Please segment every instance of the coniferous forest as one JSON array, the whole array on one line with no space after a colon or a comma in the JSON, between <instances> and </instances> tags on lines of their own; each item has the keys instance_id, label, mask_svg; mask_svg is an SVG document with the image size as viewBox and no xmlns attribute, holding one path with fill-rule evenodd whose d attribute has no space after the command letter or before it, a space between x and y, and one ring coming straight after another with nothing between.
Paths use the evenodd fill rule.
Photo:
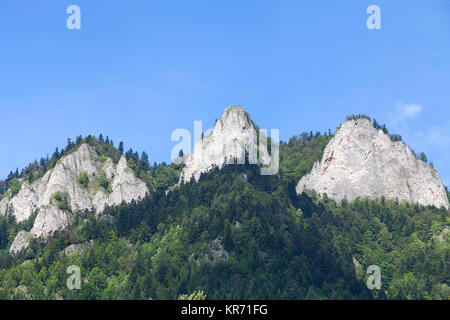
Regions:
<instances>
[{"instance_id":1,"label":"coniferous forest","mask_svg":"<svg viewBox=\"0 0 450 320\"><path fill-rule=\"evenodd\" d=\"M0 217L0 299L176 299L183 295L203 291L207 299L450 299L450 238L444 230L450 223L448 210L382 199L377 201L364 199L337 203L326 196L320 197L314 193L297 195L294 187L300 178L311 170L314 162L319 160L332 135L310 132L294 137L280 145L280 172L274 176L260 176L258 165L229 165L202 175L201 180L176 187L182 165L150 164L147 153L140 155L132 150L124 152L122 142L116 150L112 141L90 136L69 143L64 150L31 165L22 172L11 173L7 180L1 183L2 194L15 191L19 179L37 179L60 158L84 142L93 146L99 155L112 157L116 161L125 153L129 167L147 184L151 192L143 201L109 208L99 217L92 212L74 212L75 217L69 227L45 239L34 240L26 251L14 256L7 251L18 231L31 228L35 215L18 225L11 217ZM69 290L66 285L68 275L66 271L71 264L81 267L82 282L80 290ZM369 276L366 272L369 265L378 265L381 270L381 289L369 290L365 283Z\"/></svg>"}]
</instances>

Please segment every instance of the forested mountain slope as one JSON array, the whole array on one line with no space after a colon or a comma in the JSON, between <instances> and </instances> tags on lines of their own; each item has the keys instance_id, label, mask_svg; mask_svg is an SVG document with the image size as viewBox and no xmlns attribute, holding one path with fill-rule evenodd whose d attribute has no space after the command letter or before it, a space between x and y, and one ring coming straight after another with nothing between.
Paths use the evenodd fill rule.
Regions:
<instances>
[{"instance_id":1,"label":"forested mountain slope","mask_svg":"<svg viewBox=\"0 0 450 320\"><path fill-rule=\"evenodd\" d=\"M280 146L280 173L275 176L261 176L257 165L228 165L202 175L198 182L186 183L177 188L166 189L177 183L181 167L172 165L148 165L148 157L140 157L133 151L126 153L128 166L147 184L150 193L143 201L106 208L101 219L93 212L75 212L73 221L66 229L41 240L34 239L27 250L13 257L7 252L15 233L32 225L31 218L18 224L10 218L0 216L0 298L58 299L175 299L181 294L203 290L209 299L450 299L450 238L447 233L450 220L447 210L386 200L360 200L336 202L326 197L296 193L295 186L321 156L331 136L311 133L294 138ZM380 265L382 276L382 290L369 290L365 283L368 265ZM79 265L83 279L81 290L69 290L66 285L68 265Z\"/></svg>"}]
</instances>

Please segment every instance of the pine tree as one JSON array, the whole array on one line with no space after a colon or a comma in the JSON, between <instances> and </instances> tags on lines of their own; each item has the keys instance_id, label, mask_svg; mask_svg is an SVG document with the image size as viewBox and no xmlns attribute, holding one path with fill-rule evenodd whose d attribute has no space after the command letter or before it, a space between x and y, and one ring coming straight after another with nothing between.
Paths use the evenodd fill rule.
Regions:
<instances>
[{"instance_id":1,"label":"pine tree","mask_svg":"<svg viewBox=\"0 0 450 320\"><path fill-rule=\"evenodd\" d=\"M149 157L148 155L144 150L141 155L141 161L143 170L147 171L150 168Z\"/></svg>"}]
</instances>

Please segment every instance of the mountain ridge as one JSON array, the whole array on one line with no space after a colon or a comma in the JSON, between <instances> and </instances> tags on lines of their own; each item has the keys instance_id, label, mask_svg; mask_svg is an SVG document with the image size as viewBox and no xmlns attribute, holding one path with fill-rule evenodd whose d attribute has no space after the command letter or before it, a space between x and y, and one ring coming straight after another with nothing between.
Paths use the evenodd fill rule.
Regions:
<instances>
[{"instance_id":1,"label":"mountain ridge","mask_svg":"<svg viewBox=\"0 0 450 320\"><path fill-rule=\"evenodd\" d=\"M129 171L145 183L150 194L143 199L106 208L101 216L91 211L75 214L66 227L38 240L29 233L35 227L40 228L36 210L29 219L19 223L0 215L0 299L174 299L186 293L202 291L210 299L448 299L450 295L448 285L449 211L444 208L405 203L387 199L358 199L339 202L329 198L307 193L296 194L295 183L310 172L315 162L321 158L334 135L310 132L280 143L280 173L266 177L260 173L260 165L252 164L215 166L202 174L199 182L178 184L181 166L161 164L151 167L145 157L139 158L131 151L124 154ZM94 140L90 145L101 159L101 169L108 167L106 154L112 155L110 177L116 172L122 153ZM54 205L46 214L70 218L70 202L63 191L50 197ZM380 266L383 279L382 290L367 290L365 269L371 265ZM68 290L66 267L77 265L81 271L81 290ZM98 186L96 178L86 172L75 179L78 186ZM28 248L12 255L8 252L23 242L30 242ZM103 187L105 193L112 183L107 179ZM12 244L12 235L16 235L17 242ZM73 148L66 156L79 148ZM100 151L106 148L112 152Z\"/></svg>"},{"instance_id":2,"label":"mountain ridge","mask_svg":"<svg viewBox=\"0 0 450 320\"><path fill-rule=\"evenodd\" d=\"M111 158L101 159L95 153L94 149L84 142L73 152L62 157L54 167L46 172L44 176L31 183L21 180L22 184L17 194L10 197L4 197L0 202L0 215L13 215L18 223L29 219L35 210L39 210L30 234L36 237L44 237L58 230L64 229L70 221L72 212L89 210L93 210L99 214L108 206L118 205L123 202L129 203L134 200L138 200L144 198L149 193L145 183L136 178L128 165L123 154L116 166ZM11 247L11 253L25 249L28 245L22 232L16 239ZM92 180L90 185L82 185L79 180L81 174ZM101 187L105 182L109 186Z\"/></svg>"},{"instance_id":3,"label":"mountain ridge","mask_svg":"<svg viewBox=\"0 0 450 320\"><path fill-rule=\"evenodd\" d=\"M76 144L65 150L42 176L28 181L23 178L18 179L20 185L15 193L0 199L0 215L13 215L18 223L30 218L34 212L38 211L30 232L19 232L9 251L15 253L26 248L30 237L45 237L57 230L61 230L67 227L71 220L72 213L76 211L93 210L99 214L107 207L142 199L149 194L149 180L141 181L128 165L128 156L133 164L137 160L131 149L125 158L122 150L116 150L110 142L106 142L107 156L90 145L89 141L102 144L102 137L97 141L90 136L85 140L78 138ZM296 187L297 194L312 189L321 194L326 193L330 198L340 201L345 199L351 201L358 197L369 197L379 199L383 197L425 205L434 205L448 208L448 196L436 171L427 164L415 157L409 148L396 136L388 135L386 129L371 123L368 117L354 117L340 125L335 135L330 136L320 161L315 162L310 172L301 178ZM226 108L210 136L204 137L195 144L194 151L186 157L186 164L178 177L178 186L193 180L198 181L201 175L228 164L247 162L262 165L270 162L270 157L266 150L257 146L259 128L241 106ZM407 193L383 185L382 180L394 181L386 175L370 185L366 184L374 175L376 179L381 171L380 165L366 175L362 175L361 181L354 185L337 180L333 177L323 183L315 183L314 176L322 171L334 174L339 173L342 179L347 179L352 170L366 171L355 166L362 147L376 137L378 146L385 146L386 154L390 154L389 145L404 151L400 160L392 156L385 162L394 165L403 162L419 164L422 171L414 170L409 176L422 172L432 177L430 184L439 195L438 202L430 200L420 191L410 192L409 197L401 196ZM343 141L350 141L351 133L359 128L363 137L352 144L356 146L340 153L354 160L341 164L336 172L323 164L332 161L334 155L333 146L336 140ZM413 186L420 186L421 177L414 179ZM402 182L402 178L392 174L395 180ZM165 190L171 190L171 186L164 182ZM366 157L375 154L370 149ZM410 188L409 177L405 183ZM380 159L375 158L375 163ZM333 186L334 181L339 181ZM344 130L347 134L341 134Z\"/></svg>"}]
</instances>

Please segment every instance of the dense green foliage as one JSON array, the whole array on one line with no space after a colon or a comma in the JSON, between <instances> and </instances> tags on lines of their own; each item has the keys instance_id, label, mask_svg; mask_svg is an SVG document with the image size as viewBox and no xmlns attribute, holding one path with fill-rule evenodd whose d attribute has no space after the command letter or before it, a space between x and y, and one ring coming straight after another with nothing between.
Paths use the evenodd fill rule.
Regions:
<instances>
[{"instance_id":1,"label":"dense green foliage","mask_svg":"<svg viewBox=\"0 0 450 320\"><path fill-rule=\"evenodd\" d=\"M71 212L70 199L69 194L65 192L58 191L52 195L52 201L58 208L58 209Z\"/></svg>"},{"instance_id":2,"label":"dense green foliage","mask_svg":"<svg viewBox=\"0 0 450 320\"><path fill-rule=\"evenodd\" d=\"M137 175L144 178L152 191L144 201L107 209L101 220L93 212L76 212L69 228L46 239L33 240L29 249L12 258L7 251L15 234L33 223L28 221L19 226L11 219L0 216L0 298L68 299L167 299L188 298L190 293L200 292L210 299L450 299L450 236L443 231L450 223L448 210L384 200L374 201L358 199L350 203L336 203L326 197L322 199L312 194L296 195L295 184L320 157L331 136L311 133L296 137L280 146L280 174L275 176L261 176L257 165L230 165L203 175L199 182L171 188L177 181L180 167L161 165L146 166L145 156L138 159L135 152L128 152L127 157ZM368 265L380 265L382 277L382 290L369 290L365 284ZM82 285L80 290L69 290L66 285L68 265L78 265L81 269ZM213 243L223 244L222 259L213 260ZM84 250L69 256L62 251L73 244L80 245ZM356 268L352 259L359 261Z\"/></svg>"},{"instance_id":3,"label":"dense green foliage","mask_svg":"<svg viewBox=\"0 0 450 320\"><path fill-rule=\"evenodd\" d=\"M87 188L89 183L89 178L87 172L81 172L78 178L78 182L83 188Z\"/></svg>"},{"instance_id":4,"label":"dense green foliage","mask_svg":"<svg viewBox=\"0 0 450 320\"><path fill-rule=\"evenodd\" d=\"M322 135L318 132L314 137L311 131L309 134L305 132L299 136L295 136L290 139L289 142L280 144L280 170L281 178L285 181L295 183L297 182L312 169L314 162L322 158L323 151L333 135Z\"/></svg>"}]
</instances>

